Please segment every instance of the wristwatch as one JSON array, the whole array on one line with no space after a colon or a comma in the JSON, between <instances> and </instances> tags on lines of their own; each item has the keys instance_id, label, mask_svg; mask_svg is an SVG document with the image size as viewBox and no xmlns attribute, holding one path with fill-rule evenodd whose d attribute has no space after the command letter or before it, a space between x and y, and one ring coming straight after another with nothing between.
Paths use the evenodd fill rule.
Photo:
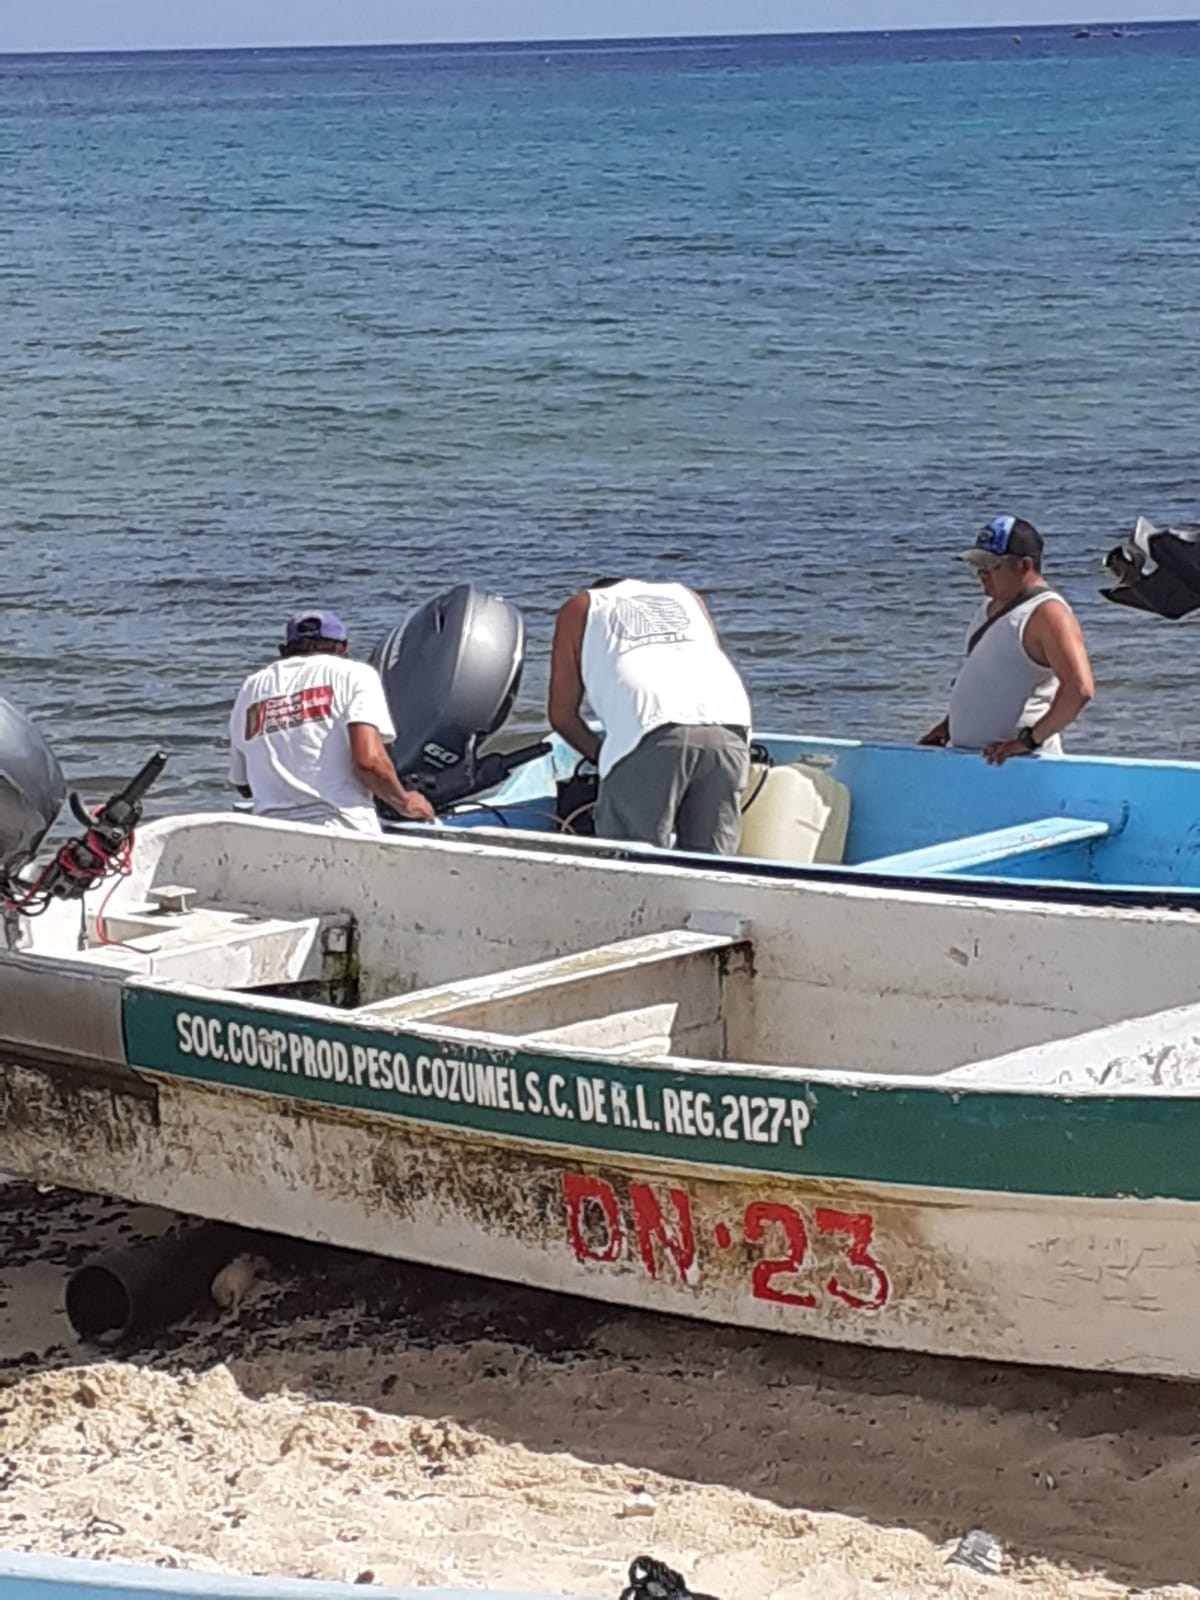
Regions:
<instances>
[{"instance_id":1,"label":"wristwatch","mask_svg":"<svg viewBox=\"0 0 1200 1600\"><path fill-rule=\"evenodd\" d=\"M1040 748L1040 744L1035 735L1032 726L1026 726L1019 730L1016 739L1029 753L1036 753Z\"/></svg>"}]
</instances>

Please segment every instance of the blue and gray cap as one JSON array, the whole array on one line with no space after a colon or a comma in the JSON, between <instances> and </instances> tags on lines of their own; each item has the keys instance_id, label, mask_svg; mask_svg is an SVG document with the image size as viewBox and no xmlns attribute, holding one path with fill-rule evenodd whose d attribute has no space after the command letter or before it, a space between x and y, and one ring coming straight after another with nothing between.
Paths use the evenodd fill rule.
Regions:
<instances>
[{"instance_id":1,"label":"blue and gray cap","mask_svg":"<svg viewBox=\"0 0 1200 1600\"><path fill-rule=\"evenodd\" d=\"M1029 521L1009 515L995 517L980 531L973 547L969 550L961 553L962 558L980 570L993 568L1008 558L1029 558L1040 567L1044 546L1043 538Z\"/></svg>"}]
</instances>

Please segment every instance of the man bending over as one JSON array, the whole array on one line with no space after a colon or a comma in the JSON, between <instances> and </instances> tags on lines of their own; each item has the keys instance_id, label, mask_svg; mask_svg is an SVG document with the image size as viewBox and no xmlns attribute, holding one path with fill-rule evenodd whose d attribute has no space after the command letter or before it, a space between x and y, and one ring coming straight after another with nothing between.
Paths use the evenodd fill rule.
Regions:
<instances>
[{"instance_id":1,"label":"man bending over","mask_svg":"<svg viewBox=\"0 0 1200 1600\"><path fill-rule=\"evenodd\" d=\"M703 600L683 584L604 579L571 597L558 612L553 642L548 712L551 726L581 755L599 767L600 781L595 822L597 836L646 843L696 852L735 853L740 839L740 796L748 775L751 710L745 686L722 646ZM581 716L584 696L605 728L602 740Z\"/></svg>"}]
</instances>

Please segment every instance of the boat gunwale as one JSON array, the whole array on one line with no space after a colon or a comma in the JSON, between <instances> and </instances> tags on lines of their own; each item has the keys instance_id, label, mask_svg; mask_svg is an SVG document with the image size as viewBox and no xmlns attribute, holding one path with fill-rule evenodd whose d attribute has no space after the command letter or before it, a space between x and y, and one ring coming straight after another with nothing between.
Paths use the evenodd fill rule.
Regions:
<instances>
[{"instance_id":1,"label":"boat gunwale","mask_svg":"<svg viewBox=\"0 0 1200 1600\"><path fill-rule=\"evenodd\" d=\"M1200 1100L1200 1083L1193 1089L1171 1084L1144 1085L1129 1089L1092 1083L1073 1085L951 1078L957 1067L938 1073L901 1073L667 1055L620 1063L632 1069L674 1073L681 1077L764 1077L798 1085L844 1089L854 1093L903 1089L964 1099L976 1094L1029 1096L1066 1101ZM562 1060L568 1052L516 1035L416 1018L398 1025L367 1007L350 1010L323 1003L185 983L175 979L127 974L123 990L174 995L193 1002L243 1006L247 1009L372 1033L407 1044L470 1047L498 1057ZM967 1063L973 1069L1075 1042L1112 1030L1178 1017L1194 1010L1200 1036L1200 997L1196 1002L1135 1016ZM600 1049L571 1044L570 1060L611 1067L614 1057ZM0 952L0 972L11 954L23 962L38 961L38 956ZM134 1071L160 1070L130 1063Z\"/></svg>"},{"instance_id":2,"label":"boat gunwale","mask_svg":"<svg viewBox=\"0 0 1200 1600\"><path fill-rule=\"evenodd\" d=\"M527 861L532 853L564 865L600 861L607 867L678 875L794 883L816 890L860 892L864 898L926 901L932 897L963 907L982 899L1019 909L1031 906L1067 912L1112 910L1181 915L1200 912L1200 889L1078 884L1063 880L1005 879L949 874L937 877L870 873L851 866L778 862L759 858L692 855L627 843L584 841L590 849L573 849L568 840L561 851L538 844L520 844L521 834L538 841L557 839L553 833L519 829L434 827L418 822L389 823L382 835L346 832L336 837L359 848L386 845L414 845L450 850L498 850ZM138 840L165 839L177 828L235 824L265 830L283 829L328 841L334 836L324 826L255 816L233 809L216 812L185 812L157 818L139 830Z\"/></svg>"},{"instance_id":3,"label":"boat gunwale","mask_svg":"<svg viewBox=\"0 0 1200 1600\"><path fill-rule=\"evenodd\" d=\"M575 1153L585 1160L679 1161L693 1168L928 1187L1145 1200L1200 1200L1191 1117L1179 1115L1182 1107L1200 1107L1200 1094L1084 1086L1070 1090L1035 1084L932 1083L929 1079L799 1077L787 1069L732 1069L724 1062L699 1072L690 1063L622 1062L572 1049L567 1053L476 1030L402 1030L358 1022L353 1013L309 1006L302 1017L291 1002L136 978L126 987L125 1026L130 1070L191 1085L269 1095L293 1105L314 1104L453 1133ZM785 1090L809 1109L801 1137L765 1143L651 1124L539 1116L536 1108L451 1102L417 1084L415 1090L296 1075L284 1066L251 1065L182 1049L168 1029L180 1016L165 1017L166 1006L181 1001L194 1014L252 1023L260 1016L287 1018L302 1032L324 1027L326 1039L363 1033L382 1035L413 1065L422 1049L448 1044L510 1069L515 1079L563 1071L562 1088L577 1090L589 1067L610 1085L642 1083L650 1091L702 1089L713 1083L760 1085L759 1095Z\"/></svg>"}]
</instances>

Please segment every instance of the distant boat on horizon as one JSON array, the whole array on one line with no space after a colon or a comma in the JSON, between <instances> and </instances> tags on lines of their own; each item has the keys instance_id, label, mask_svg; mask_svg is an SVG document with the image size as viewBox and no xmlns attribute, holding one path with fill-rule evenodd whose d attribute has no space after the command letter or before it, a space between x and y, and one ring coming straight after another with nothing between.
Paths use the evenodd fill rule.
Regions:
<instances>
[{"instance_id":1,"label":"distant boat on horizon","mask_svg":"<svg viewBox=\"0 0 1200 1600\"><path fill-rule=\"evenodd\" d=\"M1078 40L1089 39L1100 36L1103 30L1085 25L1081 25L1074 30L1074 38ZM1117 25L1109 29L1110 37L1121 39L1138 37L1137 31Z\"/></svg>"}]
</instances>

